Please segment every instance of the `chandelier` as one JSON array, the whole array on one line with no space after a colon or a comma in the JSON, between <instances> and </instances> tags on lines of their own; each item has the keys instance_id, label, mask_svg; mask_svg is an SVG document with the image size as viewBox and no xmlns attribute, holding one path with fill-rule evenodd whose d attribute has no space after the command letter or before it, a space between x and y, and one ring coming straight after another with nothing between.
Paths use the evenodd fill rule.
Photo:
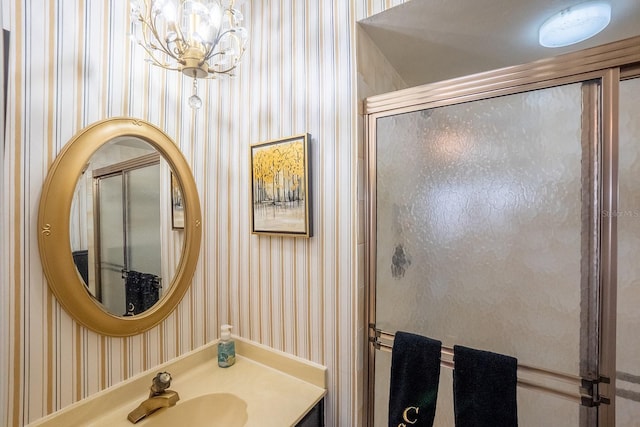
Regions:
<instances>
[{"instance_id":1,"label":"chandelier","mask_svg":"<svg viewBox=\"0 0 640 427\"><path fill-rule=\"evenodd\" d=\"M203 103L197 93L197 78L215 78L219 76L232 76L245 50L248 39L247 30L240 25L243 19L242 13L234 7L235 0L131 0L131 36L147 52L147 61L162 68L180 71L185 75L193 78L193 93L188 102L192 108L199 108Z\"/></svg>"}]
</instances>

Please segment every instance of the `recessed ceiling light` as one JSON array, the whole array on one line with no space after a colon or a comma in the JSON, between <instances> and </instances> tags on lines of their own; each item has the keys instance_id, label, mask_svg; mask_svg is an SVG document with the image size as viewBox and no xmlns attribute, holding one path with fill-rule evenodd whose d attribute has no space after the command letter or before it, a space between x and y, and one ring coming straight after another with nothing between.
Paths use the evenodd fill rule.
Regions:
<instances>
[{"instance_id":1,"label":"recessed ceiling light","mask_svg":"<svg viewBox=\"0 0 640 427\"><path fill-rule=\"evenodd\" d=\"M585 40L599 33L609 24L611 16L611 8L610 4L600 1L592 1L583 3L564 9L552 16L543 23L539 31L539 44L545 47L561 47L577 43Z\"/></svg>"}]
</instances>

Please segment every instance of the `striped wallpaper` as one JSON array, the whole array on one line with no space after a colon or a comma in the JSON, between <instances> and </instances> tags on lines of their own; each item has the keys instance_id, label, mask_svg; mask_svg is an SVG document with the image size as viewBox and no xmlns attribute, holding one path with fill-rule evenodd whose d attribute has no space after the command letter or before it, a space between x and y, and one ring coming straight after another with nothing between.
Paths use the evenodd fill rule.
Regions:
<instances>
[{"instance_id":1,"label":"striped wallpaper","mask_svg":"<svg viewBox=\"0 0 640 427\"><path fill-rule=\"evenodd\" d=\"M399 0L245 1L242 7L252 40L237 79L198 83L206 105L195 113L186 105L192 82L174 73L147 66L142 51L128 41L128 1L38 0L1 0L11 34L7 128L2 154L0 220L0 425L21 426L217 338L218 325L229 321L241 336L328 366L329 393L326 404L328 426L358 425L361 409L359 382L362 356L359 341L363 327L358 286L362 269L358 249L358 127L356 95L355 44L356 21L403 2ZM64 145L81 127L111 116L134 116L154 123L175 139L191 166L199 191L203 212L203 246L192 286L175 312L154 329L130 338L107 338L77 325L55 301L44 279L38 253L36 223L40 191L50 164ZM250 235L249 144L304 132L311 133L315 236L309 240Z\"/></svg>"}]
</instances>

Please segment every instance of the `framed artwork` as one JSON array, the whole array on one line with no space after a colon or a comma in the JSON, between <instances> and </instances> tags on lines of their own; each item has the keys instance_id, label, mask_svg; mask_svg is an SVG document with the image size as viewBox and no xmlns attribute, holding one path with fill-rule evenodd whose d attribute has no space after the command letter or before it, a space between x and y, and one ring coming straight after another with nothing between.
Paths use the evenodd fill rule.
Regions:
<instances>
[{"instance_id":1,"label":"framed artwork","mask_svg":"<svg viewBox=\"0 0 640 427\"><path fill-rule=\"evenodd\" d=\"M171 213L172 229L184 229L185 222L184 213L184 203L181 189L179 181L176 178L172 171L171 174Z\"/></svg>"},{"instance_id":2,"label":"framed artwork","mask_svg":"<svg viewBox=\"0 0 640 427\"><path fill-rule=\"evenodd\" d=\"M252 233L257 234L278 235L308 237L312 236L310 177L309 161L310 134L302 134L295 136L253 144L251 148L251 170L252 174L251 191L252 221Z\"/></svg>"}]
</instances>

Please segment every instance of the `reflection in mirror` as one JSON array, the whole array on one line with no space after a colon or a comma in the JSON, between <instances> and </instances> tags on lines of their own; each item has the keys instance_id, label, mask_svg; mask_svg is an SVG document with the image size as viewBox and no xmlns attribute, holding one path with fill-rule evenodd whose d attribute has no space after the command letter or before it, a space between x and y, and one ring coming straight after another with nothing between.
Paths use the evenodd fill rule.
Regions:
<instances>
[{"instance_id":1,"label":"reflection in mirror","mask_svg":"<svg viewBox=\"0 0 640 427\"><path fill-rule=\"evenodd\" d=\"M174 276L181 254L183 235L181 231L172 227L172 194L175 190L169 165L153 146L137 137L117 137L99 148L91 157L77 183L73 197L70 219L70 240L73 258L78 272L90 294L110 313L117 316L132 316L143 312L150 308L166 294Z\"/></svg>"}]
</instances>

